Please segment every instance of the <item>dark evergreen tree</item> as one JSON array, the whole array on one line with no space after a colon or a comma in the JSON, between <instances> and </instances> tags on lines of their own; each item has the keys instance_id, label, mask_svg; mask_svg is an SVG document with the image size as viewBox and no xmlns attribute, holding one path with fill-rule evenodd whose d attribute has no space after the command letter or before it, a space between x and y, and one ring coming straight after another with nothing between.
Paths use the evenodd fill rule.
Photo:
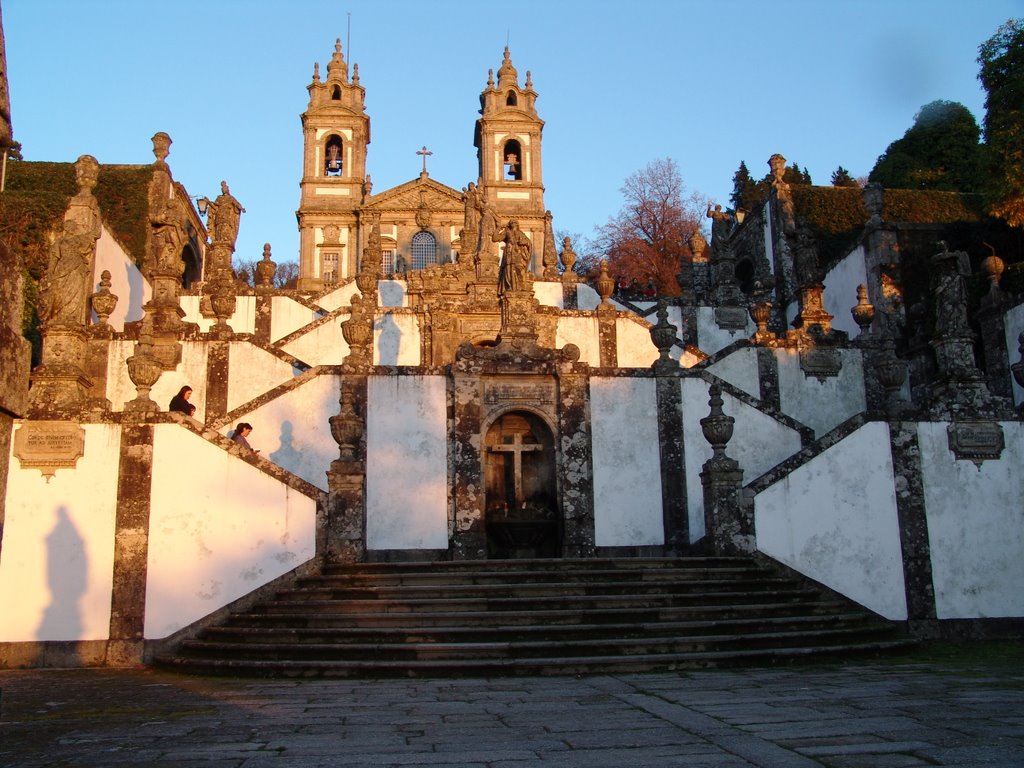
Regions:
<instances>
[{"instance_id":1,"label":"dark evergreen tree","mask_svg":"<svg viewBox=\"0 0 1024 768\"><path fill-rule=\"evenodd\" d=\"M739 168L734 174L733 179L733 190L729 199L733 209L747 208L747 199L751 198L751 194L755 184L744 161L741 161Z\"/></svg>"},{"instance_id":2,"label":"dark evergreen tree","mask_svg":"<svg viewBox=\"0 0 1024 768\"><path fill-rule=\"evenodd\" d=\"M831 175L831 185L837 187L859 187L858 183L851 175L847 169L840 165Z\"/></svg>"},{"instance_id":3,"label":"dark evergreen tree","mask_svg":"<svg viewBox=\"0 0 1024 768\"><path fill-rule=\"evenodd\" d=\"M981 191L982 185L982 149L979 142L980 130L974 116L961 103L939 100L926 105L916 114L914 125L899 139L890 144L885 153L880 156L869 176L869 180L891 188L928 189L969 192Z\"/></svg>"},{"instance_id":4,"label":"dark evergreen tree","mask_svg":"<svg viewBox=\"0 0 1024 768\"><path fill-rule=\"evenodd\" d=\"M1011 226L1024 227L1024 123L1024 19L1013 19L1000 26L996 33L979 47L980 80L986 92L985 136L987 153L987 191L990 197L990 210L992 214L1006 220Z\"/></svg>"}]
</instances>

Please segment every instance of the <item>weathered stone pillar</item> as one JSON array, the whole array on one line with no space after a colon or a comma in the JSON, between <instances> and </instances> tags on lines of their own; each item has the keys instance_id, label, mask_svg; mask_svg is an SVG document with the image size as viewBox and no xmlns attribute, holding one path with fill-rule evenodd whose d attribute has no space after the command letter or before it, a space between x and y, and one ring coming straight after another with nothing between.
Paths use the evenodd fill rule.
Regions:
<instances>
[{"instance_id":1,"label":"weathered stone pillar","mask_svg":"<svg viewBox=\"0 0 1024 768\"><path fill-rule=\"evenodd\" d=\"M271 258L271 246L267 242L264 246L262 260L256 264L255 271L255 340L260 343L269 344L271 340L272 324L272 295L274 288L273 281L276 274L277 265Z\"/></svg>"},{"instance_id":2,"label":"weathered stone pillar","mask_svg":"<svg viewBox=\"0 0 1024 768\"><path fill-rule=\"evenodd\" d=\"M889 425L892 458L896 491L897 512L899 524L908 617L911 621L936 619L935 597L931 566L930 543L925 507L919 442L916 423L897 421Z\"/></svg>"},{"instance_id":3,"label":"weathered stone pillar","mask_svg":"<svg viewBox=\"0 0 1024 768\"><path fill-rule=\"evenodd\" d=\"M781 400L778 367L778 362L775 349L771 347L758 346L756 350L759 384L759 397L765 404L777 411L781 411Z\"/></svg>"},{"instance_id":4,"label":"weathered stone pillar","mask_svg":"<svg viewBox=\"0 0 1024 768\"><path fill-rule=\"evenodd\" d=\"M990 282L990 290L981 300L980 306L977 316L981 330L981 337L988 387L992 394L1007 398L1012 398L1012 390L1010 364L1006 347L1003 300L1003 295L998 283L1005 268L1003 261L993 253L982 263L982 268Z\"/></svg>"},{"instance_id":5,"label":"weathered stone pillar","mask_svg":"<svg viewBox=\"0 0 1024 768\"><path fill-rule=\"evenodd\" d=\"M558 373L558 425L561 438L561 455L559 484L564 525L562 554L566 557L592 557L595 551L595 530L591 430L590 432L589 377L585 374L561 369Z\"/></svg>"},{"instance_id":6,"label":"weathered stone pillar","mask_svg":"<svg viewBox=\"0 0 1024 768\"><path fill-rule=\"evenodd\" d=\"M208 343L208 351L205 390L205 406L204 421L218 420L226 416L228 412L228 391L230 367L229 359L230 355L230 342L222 340L214 340Z\"/></svg>"},{"instance_id":7,"label":"weathered stone pillar","mask_svg":"<svg viewBox=\"0 0 1024 768\"><path fill-rule=\"evenodd\" d=\"M712 384L709 390L711 413L700 421L705 439L712 445L713 455L703 466L701 474L703 488L706 535L714 554L750 553L756 550L753 514L752 509L743 503L740 495L743 472L737 461L725 455L725 447L732 435L735 418L723 414L720 386Z\"/></svg>"},{"instance_id":8,"label":"weathered stone pillar","mask_svg":"<svg viewBox=\"0 0 1024 768\"><path fill-rule=\"evenodd\" d=\"M340 449L339 458L333 461L327 473L329 494L322 557L328 563L355 563L364 561L366 556L366 508L365 503L366 457L365 416L368 397L368 380L365 369L345 365L341 388L339 413L330 418L331 432Z\"/></svg>"},{"instance_id":9,"label":"weathered stone pillar","mask_svg":"<svg viewBox=\"0 0 1024 768\"><path fill-rule=\"evenodd\" d=\"M459 354L452 368L452 384L454 392L454 421L455 427L453 444L454 520L451 546L453 559L478 559L487 557L486 536L484 521L485 487L482 469L481 451L483 407L480 379L481 367L478 363Z\"/></svg>"},{"instance_id":10,"label":"weathered stone pillar","mask_svg":"<svg viewBox=\"0 0 1024 768\"><path fill-rule=\"evenodd\" d=\"M143 659L143 651L152 478L154 426L150 424L136 424L124 423L121 432L116 511L113 575L107 663L113 665L139 665Z\"/></svg>"}]
</instances>

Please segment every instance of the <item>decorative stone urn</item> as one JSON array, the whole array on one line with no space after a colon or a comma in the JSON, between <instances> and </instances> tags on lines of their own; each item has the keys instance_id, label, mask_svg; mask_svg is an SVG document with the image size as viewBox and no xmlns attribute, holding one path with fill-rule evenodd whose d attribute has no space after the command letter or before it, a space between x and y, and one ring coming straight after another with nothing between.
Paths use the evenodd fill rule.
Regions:
<instances>
[{"instance_id":1,"label":"decorative stone urn","mask_svg":"<svg viewBox=\"0 0 1024 768\"><path fill-rule=\"evenodd\" d=\"M724 461L733 462L725 455L725 448L733 434L735 419L725 414L723 410L724 401L721 396L721 387L717 384L712 384L709 388L709 403L711 410L709 415L700 420L701 429L705 438L712 447L713 455L709 463Z\"/></svg>"},{"instance_id":2,"label":"decorative stone urn","mask_svg":"<svg viewBox=\"0 0 1024 768\"><path fill-rule=\"evenodd\" d=\"M857 304L850 310L853 318L859 327L861 336L868 334L875 315L875 307L868 300L868 292L865 284L860 284L857 289Z\"/></svg>"},{"instance_id":3,"label":"decorative stone urn","mask_svg":"<svg viewBox=\"0 0 1024 768\"><path fill-rule=\"evenodd\" d=\"M330 417L329 421L332 435L340 449L340 460L344 462L352 462L356 460L356 449L362 437L364 429L364 424L361 418L355 413L353 403L353 396L351 392L343 392L341 399L341 410L337 415Z\"/></svg>"},{"instance_id":4,"label":"decorative stone urn","mask_svg":"<svg viewBox=\"0 0 1024 768\"><path fill-rule=\"evenodd\" d=\"M707 242L698 228L690 237L687 242L692 255L693 261L698 262L705 261L705 254L707 247Z\"/></svg>"},{"instance_id":5,"label":"decorative stone urn","mask_svg":"<svg viewBox=\"0 0 1024 768\"><path fill-rule=\"evenodd\" d=\"M109 316L112 314L118 302L118 297L110 292L110 288L112 284L110 270L104 270L101 274L99 291L90 295L92 310L97 314L98 324L103 325L107 324Z\"/></svg>"},{"instance_id":6,"label":"decorative stone urn","mask_svg":"<svg viewBox=\"0 0 1024 768\"><path fill-rule=\"evenodd\" d=\"M595 283L596 289L601 298L601 302L600 306L607 308L611 307L609 299L613 292L615 287L615 282L608 274L606 260L601 260L600 265L600 273Z\"/></svg>"}]
</instances>

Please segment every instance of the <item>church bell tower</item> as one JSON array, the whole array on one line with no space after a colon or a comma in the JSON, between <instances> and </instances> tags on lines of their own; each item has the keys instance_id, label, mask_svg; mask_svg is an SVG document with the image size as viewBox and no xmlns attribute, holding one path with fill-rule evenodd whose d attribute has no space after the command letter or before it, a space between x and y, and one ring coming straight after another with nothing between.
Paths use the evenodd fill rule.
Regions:
<instances>
[{"instance_id":1,"label":"church bell tower","mask_svg":"<svg viewBox=\"0 0 1024 768\"><path fill-rule=\"evenodd\" d=\"M300 235L299 290L314 291L329 286L356 273L358 263L357 210L362 203L367 186L366 165L367 146L370 142L370 121L364 107L365 90L359 83L358 65L354 65L351 80L339 39L327 68L327 79L321 82L318 63L314 65L313 79L309 86L309 105L301 117L304 135L304 156L299 209L296 213Z\"/></svg>"},{"instance_id":2,"label":"church bell tower","mask_svg":"<svg viewBox=\"0 0 1024 768\"><path fill-rule=\"evenodd\" d=\"M491 69L488 73L487 86L480 96L481 107L475 130L474 143L477 149L480 187L486 194L487 200L503 223L515 217L533 243L533 258L532 271L538 272L544 245L544 212L541 143L544 121L539 118L536 108L537 93L533 88L531 74L527 71L524 87L519 86L517 71L512 63L509 49L506 45L496 84Z\"/></svg>"}]
</instances>

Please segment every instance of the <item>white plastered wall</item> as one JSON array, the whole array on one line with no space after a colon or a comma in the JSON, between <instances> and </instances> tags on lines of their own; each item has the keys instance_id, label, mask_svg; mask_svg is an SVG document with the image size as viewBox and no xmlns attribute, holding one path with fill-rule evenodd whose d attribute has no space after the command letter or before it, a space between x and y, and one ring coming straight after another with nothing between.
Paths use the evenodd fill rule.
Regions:
<instances>
[{"instance_id":1,"label":"white plastered wall","mask_svg":"<svg viewBox=\"0 0 1024 768\"><path fill-rule=\"evenodd\" d=\"M849 597L886 618L894 620L906 620L907 613L902 554L888 424L872 421L755 496L755 528L758 549L800 572Z\"/></svg>"},{"instance_id":2,"label":"white plastered wall","mask_svg":"<svg viewBox=\"0 0 1024 768\"><path fill-rule=\"evenodd\" d=\"M564 294L561 282L547 281L535 281L533 285L533 293L541 305L563 308L564 298Z\"/></svg>"},{"instance_id":3,"label":"white plastered wall","mask_svg":"<svg viewBox=\"0 0 1024 768\"><path fill-rule=\"evenodd\" d=\"M345 315L318 325L282 347L285 352L312 366L341 364L345 356L349 355L349 348L342 334L341 323L349 318Z\"/></svg>"},{"instance_id":4,"label":"white plastered wall","mask_svg":"<svg viewBox=\"0 0 1024 768\"><path fill-rule=\"evenodd\" d=\"M374 322L374 340L373 361L375 365L385 365L389 366L402 365L414 366L420 364L421 348L421 337L418 319L414 314L406 312L385 312L378 313Z\"/></svg>"},{"instance_id":5,"label":"white plastered wall","mask_svg":"<svg viewBox=\"0 0 1024 768\"><path fill-rule=\"evenodd\" d=\"M711 373L755 398L760 398L760 382L757 358L757 350L748 347L739 349L716 362L707 369Z\"/></svg>"},{"instance_id":6,"label":"white plastered wall","mask_svg":"<svg viewBox=\"0 0 1024 768\"><path fill-rule=\"evenodd\" d=\"M321 314L298 302L289 297L281 296L274 296L271 300L271 306L272 314L270 340L274 343L316 320Z\"/></svg>"},{"instance_id":7,"label":"white plastered wall","mask_svg":"<svg viewBox=\"0 0 1024 768\"><path fill-rule=\"evenodd\" d=\"M338 446L330 432L329 418L339 412L340 377L331 375L318 375L289 390L237 419L252 424L253 432L247 437L252 447L260 451L262 456L319 488L326 490L326 473L332 461L338 458ZM229 435L236 424L223 427L222 434Z\"/></svg>"},{"instance_id":8,"label":"white plastered wall","mask_svg":"<svg viewBox=\"0 0 1024 768\"><path fill-rule=\"evenodd\" d=\"M326 310L331 311L343 306L350 306L352 297L354 294L359 292L354 280L328 293L316 300L316 304Z\"/></svg>"},{"instance_id":9,"label":"white plastered wall","mask_svg":"<svg viewBox=\"0 0 1024 768\"><path fill-rule=\"evenodd\" d=\"M858 246L832 268L824 278L824 309L833 316L832 325L834 329L846 332L852 338L858 337L860 331L849 310L857 304L857 287L862 284L867 285L867 276L863 246Z\"/></svg>"},{"instance_id":10,"label":"white plastered wall","mask_svg":"<svg viewBox=\"0 0 1024 768\"><path fill-rule=\"evenodd\" d=\"M600 349L598 323L597 317L574 317L559 317L556 333L556 347L560 348L569 343L575 344L580 350L580 361L595 367L600 367Z\"/></svg>"},{"instance_id":11,"label":"white plastered wall","mask_svg":"<svg viewBox=\"0 0 1024 768\"><path fill-rule=\"evenodd\" d=\"M446 381L444 376L385 376L370 378L368 382L366 508L367 547L372 550L395 549L448 549L448 517Z\"/></svg>"},{"instance_id":12,"label":"white plastered wall","mask_svg":"<svg viewBox=\"0 0 1024 768\"><path fill-rule=\"evenodd\" d=\"M234 333L253 333L255 329L255 310L256 300L255 296L238 295L236 301L234 313L226 321ZM216 322L216 318L203 316L200 310L201 301L202 297L197 295L187 295L180 298L180 306L185 312L184 321L197 324L201 332L208 332Z\"/></svg>"},{"instance_id":13,"label":"white plastered wall","mask_svg":"<svg viewBox=\"0 0 1024 768\"><path fill-rule=\"evenodd\" d=\"M659 357L659 353L650 336L649 327L630 319L618 318L616 322L616 348L617 360L619 367L635 368L649 368ZM674 350L677 358L679 350Z\"/></svg>"},{"instance_id":14,"label":"white plastered wall","mask_svg":"<svg viewBox=\"0 0 1024 768\"><path fill-rule=\"evenodd\" d=\"M1001 422L1005 446L1000 460L986 460L978 468L972 461L956 459L948 444L947 423L923 422L918 424L918 433L937 617L941 619L962 619L1024 616L1024 506L1024 477L1020 470L1024 463L1024 425L1018 422Z\"/></svg>"},{"instance_id":15,"label":"white plastered wall","mask_svg":"<svg viewBox=\"0 0 1024 768\"><path fill-rule=\"evenodd\" d=\"M104 225L97 243L93 276L93 290L98 290L101 273L105 270L111 272L111 283L110 292L118 297L117 305L107 321L116 331L123 331L125 322L139 321L143 316L142 306L151 299L152 290L131 258Z\"/></svg>"},{"instance_id":16,"label":"white plastered wall","mask_svg":"<svg viewBox=\"0 0 1024 768\"><path fill-rule=\"evenodd\" d=\"M48 483L38 469L24 468L11 452L6 494L2 558L0 562L0 642L104 640L108 638L113 574L115 518L121 429L119 425L82 425L85 432L84 454L74 468L60 468Z\"/></svg>"},{"instance_id":17,"label":"white plastered wall","mask_svg":"<svg viewBox=\"0 0 1024 768\"><path fill-rule=\"evenodd\" d=\"M735 419L733 436L726 448L726 455L738 461L743 471L743 483L747 484L800 450L801 444L799 433L723 391L723 412ZM683 411L684 460L686 477L688 517L691 543L705 536L705 525L703 501L703 487L700 475L704 464L714 454L703 434L699 421L710 413L708 383L698 377L681 379Z\"/></svg>"},{"instance_id":18,"label":"white plastered wall","mask_svg":"<svg viewBox=\"0 0 1024 768\"><path fill-rule=\"evenodd\" d=\"M775 351L778 362L778 375L781 410L787 415L812 428L818 437L866 409L866 401L864 389L862 359L858 350L840 350L842 366L837 376L826 377L823 382L816 377L806 375L800 365L799 353L793 349L780 349Z\"/></svg>"},{"instance_id":19,"label":"white plastered wall","mask_svg":"<svg viewBox=\"0 0 1024 768\"><path fill-rule=\"evenodd\" d=\"M655 380L650 378L591 378L591 415L594 479L595 542L599 546L636 546L664 544L664 531Z\"/></svg>"},{"instance_id":20,"label":"white plastered wall","mask_svg":"<svg viewBox=\"0 0 1024 768\"><path fill-rule=\"evenodd\" d=\"M162 638L222 607L315 556L315 501L177 424L160 424L155 427L145 625L144 634L147 639Z\"/></svg>"},{"instance_id":21,"label":"white plastered wall","mask_svg":"<svg viewBox=\"0 0 1024 768\"><path fill-rule=\"evenodd\" d=\"M231 411L259 396L292 379L301 372L286 361L257 346L244 342L229 342L229 380L227 410Z\"/></svg>"},{"instance_id":22,"label":"white plastered wall","mask_svg":"<svg viewBox=\"0 0 1024 768\"><path fill-rule=\"evenodd\" d=\"M150 396L157 404L160 410L166 410L172 398L185 385L192 387L193 393L190 400L197 408L195 418L201 421L205 419L205 391L207 372L208 343L204 341L181 341L182 360L174 371L164 371L150 392ZM126 360L134 354L136 342L120 340L110 342L107 372L107 397L111 402L113 411L123 410L125 403L135 399L137 392L129 377Z\"/></svg>"},{"instance_id":23,"label":"white plastered wall","mask_svg":"<svg viewBox=\"0 0 1024 768\"><path fill-rule=\"evenodd\" d=\"M706 354L711 355L736 341L750 337L756 328L748 315L745 327L739 330L731 330L721 329L716 322L713 307L700 306L696 308L697 328L697 345Z\"/></svg>"}]
</instances>

